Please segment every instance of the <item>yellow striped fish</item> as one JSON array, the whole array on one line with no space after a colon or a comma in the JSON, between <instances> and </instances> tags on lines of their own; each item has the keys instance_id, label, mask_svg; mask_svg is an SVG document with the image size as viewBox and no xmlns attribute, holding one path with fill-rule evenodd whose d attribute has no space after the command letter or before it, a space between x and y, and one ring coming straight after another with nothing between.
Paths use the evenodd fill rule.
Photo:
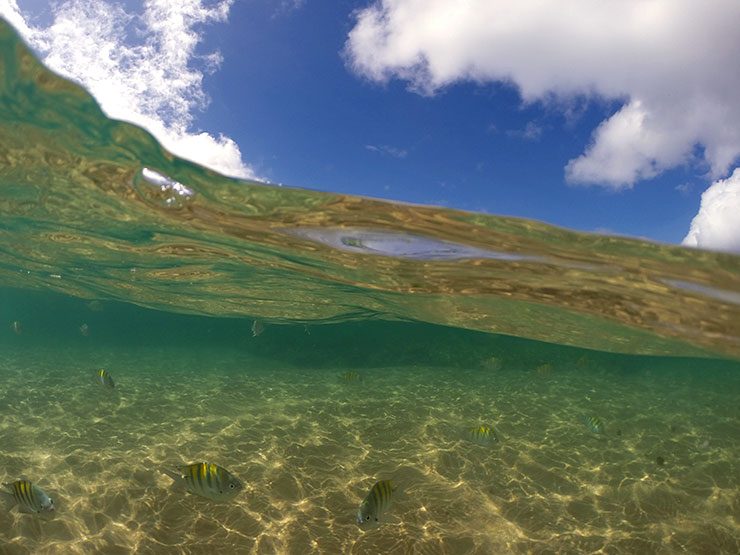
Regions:
<instances>
[{"instance_id":1,"label":"yellow striped fish","mask_svg":"<svg viewBox=\"0 0 740 555\"><path fill-rule=\"evenodd\" d=\"M355 371L348 371L341 374L342 381L350 383L355 382L362 382L362 375Z\"/></svg>"},{"instance_id":2,"label":"yellow striped fish","mask_svg":"<svg viewBox=\"0 0 740 555\"><path fill-rule=\"evenodd\" d=\"M107 388L113 389L115 387L114 382L109 372L105 369L101 369L96 372L96 380L102 385Z\"/></svg>"},{"instance_id":3,"label":"yellow striped fish","mask_svg":"<svg viewBox=\"0 0 740 555\"><path fill-rule=\"evenodd\" d=\"M480 445L488 446L498 442L500 437L492 426L485 425L481 425L469 429L467 437L471 441Z\"/></svg>"},{"instance_id":4,"label":"yellow striped fish","mask_svg":"<svg viewBox=\"0 0 740 555\"><path fill-rule=\"evenodd\" d=\"M585 424L590 431L596 434L604 434L604 424L598 416L584 416L582 419L583 423Z\"/></svg>"},{"instance_id":5,"label":"yellow striped fish","mask_svg":"<svg viewBox=\"0 0 740 555\"><path fill-rule=\"evenodd\" d=\"M373 527L379 523L382 516L389 508L393 499L393 494L397 489L390 480L381 480L374 484L358 510L356 520L358 525L363 528L368 528Z\"/></svg>"},{"instance_id":6,"label":"yellow striped fish","mask_svg":"<svg viewBox=\"0 0 740 555\"><path fill-rule=\"evenodd\" d=\"M11 493L9 493L22 509L27 512L40 513L44 511L54 511L54 505L52 499L40 488L27 480L18 480L11 483L4 483L3 485L11 489Z\"/></svg>"},{"instance_id":7,"label":"yellow striped fish","mask_svg":"<svg viewBox=\"0 0 740 555\"><path fill-rule=\"evenodd\" d=\"M243 484L226 469L218 465L203 462L177 467L181 477L184 481L188 490L192 493L216 501L225 501L231 499L243 489Z\"/></svg>"},{"instance_id":8,"label":"yellow striped fish","mask_svg":"<svg viewBox=\"0 0 740 555\"><path fill-rule=\"evenodd\" d=\"M536 370L538 376L545 378L545 377L549 377L552 373L553 368L552 364L546 363L537 367Z\"/></svg>"}]
</instances>

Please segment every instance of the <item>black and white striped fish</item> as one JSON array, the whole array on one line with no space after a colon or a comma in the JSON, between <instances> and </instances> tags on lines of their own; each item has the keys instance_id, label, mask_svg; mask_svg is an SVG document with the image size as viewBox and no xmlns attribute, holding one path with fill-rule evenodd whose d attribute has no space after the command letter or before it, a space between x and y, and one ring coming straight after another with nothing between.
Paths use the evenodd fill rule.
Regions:
<instances>
[{"instance_id":1,"label":"black and white striped fish","mask_svg":"<svg viewBox=\"0 0 740 555\"><path fill-rule=\"evenodd\" d=\"M357 524L362 528L370 528L379 524L382 516L389 508L397 489L390 480L382 480L375 483L362 503L359 508L356 519Z\"/></svg>"},{"instance_id":2,"label":"black and white striped fish","mask_svg":"<svg viewBox=\"0 0 740 555\"><path fill-rule=\"evenodd\" d=\"M480 445L487 446L492 445L499 441L499 437L493 426L485 425L481 425L468 429L467 438L471 441Z\"/></svg>"},{"instance_id":3,"label":"black and white striped fish","mask_svg":"<svg viewBox=\"0 0 740 555\"><path fill-rule=\"evenodd\" d=\"M96 381L97 381L106 388L113 389L115 386L114 382L109 372L105 369L101 369L96 372Z\"/></svg>"},{"instance_id":4,"label":"black and white striped fish","mask_svg":"<svg viewBox=\"0 0 740 555\"><path fill-rule=\"evenodd\" d=\"M342 373L340 377L343 382L352 383L362 382L363 378L361 374L355 371L347 371Z\"/></svg>"},{"instance_id":5,"label":"black and white striped fish","mask_svg":"<svg viewBox=\"0 0 740 555\"><path fill-rule=\"evenodd\" d=\"M605 430L604 425L601 419L597 416L586 416L582 417L582 421L585 425L592 433L597 434L604 434Z\"/></svg>"},{"instance_id":6,"label":"black and white striped fish","mask_svg":"<svg viewBox=\"0 0 740 555\"><path fill-rule=\"evenodd\" d=\"M21 509L27 512L38 513L54 510L54 504L51 498L39 487L26 480L21 479L11 483L2 484L12 490L8 493L18 503Z\"/></svg>"},{"instance_id":7,"label":"black and white striped fish","mask_svg":"<svg viewBox=\"0 0 740 555\"><path fill-rule=\"evenodd\" d=\"M187 490L192 493L216 501L227 501L239 493L243 488L243 484L227 470L219 465L202 462L177 467L179 474L164 471L172 477L184 481Z\"/></svg>"}]
</instances>

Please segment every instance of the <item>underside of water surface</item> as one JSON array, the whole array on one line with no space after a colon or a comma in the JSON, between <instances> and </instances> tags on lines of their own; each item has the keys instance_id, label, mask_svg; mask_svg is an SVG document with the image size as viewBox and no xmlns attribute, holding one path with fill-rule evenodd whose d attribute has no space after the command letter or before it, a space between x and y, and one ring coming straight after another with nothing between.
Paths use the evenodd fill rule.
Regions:
<instances>
[{"instance_id":1,"label":"underside of water surface","mask_svg":"<svg viewBox=\"0 0 740 555\"><path fill-rule=\"evenodd\" d=\"M145 130L107 118L84 89L46 70L9 27L0 21L0 370L0 483L27 477L55 499L54 513L24 514L10 496L0 494L0 553L384 553L457 554L589 552L622 553L740 553L740 408L740 256L569 231L539 222L286 188L230 179L168 154ZM243 492L222 504L188 492L164 470L200 460L220 464L244 482ZM377 480L391 480L397 488L376 529L362 530L354 520L359 506ZM480 442L469 431L484 425L495 429L498 441ZM113 390L94 380L97 370L107 369L116 384Z\"/></svg>"}]
</instances>

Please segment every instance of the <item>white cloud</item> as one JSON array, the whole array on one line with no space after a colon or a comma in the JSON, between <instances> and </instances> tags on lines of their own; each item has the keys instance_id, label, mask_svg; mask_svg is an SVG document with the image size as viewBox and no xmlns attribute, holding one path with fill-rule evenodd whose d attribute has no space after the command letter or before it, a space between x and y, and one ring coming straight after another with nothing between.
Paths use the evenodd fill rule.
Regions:
<instances>
[{"instance_id":1,"label":"white cloud","mask_svg":"<svg viewBox=\"0 0 740 555\"><path fill-rule=\"evenodd\" d=\"M458 81L501 81L515 84L525 102L573 99L580 96L597 96L625 101L623 108L596 128L590 146L566 166L566 177L572 183L597 184L616 189L629 187L673 167L692 161L700 149L713 177L725 176L740 154L740 66L737 60L740 49L740 0L376 0L368 7L358 11L344 51L354 71L374 81L402 78L415 90L427 95Z\"/></svg>"},{"instance_id":2,"label":"white cloud","mask_svg":"<svg viewBox=\"0 0 740 555\"><path fill-rule=\"evenodd\" d=\"M276 17L289 14L301 9L305 5L306 0L281 0L277 3L273 17Z\"/></svg>"},{"instance_id":3,"label":"white cloud","mask_svg":"<svg viewBox=\"0 0 740 555\"><path fill-rule=\"evenodd\" d=\"M683 195L688 195L691 191L694 185L690 182L685 182L680 184L676 185L674 189Z\"/></svg>"},{"instance_id":4,"label":"white cloud","mask_svg":"<svg viewBox=\"0 0 740 555\"><path fill-rule=\"evenodd\" d=\"M221 61L218 53L200 56L195 53L202 36L196 28L204 23L226 21L232 0L222 0L207 7L202 0L145 0L142 14L128 14L120 5L102 0L68 0L52 5L53 22L47 27L33 27L19 10L16 0L0 0L0 15L6 17L41 55L46 65L57 72L79 82L89 90L110 117L131 122L146 128L169 150L175 154L235 177L255 178L254 170L243 162L240 150L233 140L222 135L216 136L193 129L195 113L207 107L208 99L202 83L205 72L215 70Z\"/></svg>"},{"instance_id":5,"label":"white cloud","mask_svg":"<svg viewBox=\"0 0 740 555\"><path fill-rule=\"evenodd\" d=\"M387 145L371 145L367 144L369 145L365 145L365 149L374 152L378 153L382 155L390 156L394 158L402 159L406 157L409 151L402 149Z\"/></svg>"},{"instance_id":6,"label":"white cloud","mask_svg":"<svg viewBox=\"0 0 740 555\"><path fill-rule=\"evenodd\" d=\"M517 129L509 130L505 133L510 137L521 139L528 141L538 141L542 136L544 131L542 127L533 121L529 121L523 129Z\"/></svg>"},{"instance_id":7,"label":"white cloud","mask_svg":"<svg viewBox=\"0 0 740 555\"><path fill-rule=\"evenodd\" d=\"M715 181L702 195L701 205L698 213L691 222L690 230L682 243L689 246L730 251L740 253L740 167L727 179Z\"/></svg>"}]
</instances>

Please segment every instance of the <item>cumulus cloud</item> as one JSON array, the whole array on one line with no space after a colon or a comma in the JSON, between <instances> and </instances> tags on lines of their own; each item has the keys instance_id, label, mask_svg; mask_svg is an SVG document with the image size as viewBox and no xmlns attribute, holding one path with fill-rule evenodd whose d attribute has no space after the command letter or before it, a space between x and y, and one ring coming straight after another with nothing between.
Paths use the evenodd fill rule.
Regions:
<instances>
[{"instance_id":1,"label":"cumulus cloud","mask_svg":"<svg viewBox=\"0 0 740 555\"><path fill-rule=\"evenodd\" d=\"M729 178L716 181L702 194L701 205L698 213L691 222L690 230L682 243L689 246L722 250L740 253L740 168L737 168Z\"/></svg>"},{"instance_id":2,"label":"cumulus cloud","mask_svg":"<svg viewBox=\"0 0 740 555\"><path fill-rule=\"evenodd\" d=\"M254 171L243 160L238 146L231 138L193 129L195 114L207 106L208 98L203 87L203 79L206 72L215 70L222 61L218 52L200 56L196 50L201 39L200 26L207 23L225 21L233 0L222 0L207 7L202 0L145 0L141 14L128 14L120 5L102 0L67 0L52 5L52 21L48 27L36 27L24 16L15 0L0 0L0 12L41 56L47 66L60 74L79 82L89 90L110 117L131 122L146 128L169 150L177 155L204 165L230 176L255 178Z\"/></svg>"},{"instance_id":3,"label":"cumulus cloud","mask_svg":"<svg viewBox=\"0 0 740 555\"><path fill-rule=\"evenodd\" d=\"M740 102L736 101L740 84L740 66L736 60L740 47L740 2L736 0L562 0L547 3L540 0L377 0L358 12L345 49L349 64L358 73L376 82L398 77L423 94L432 94L450 84L464 80L477 82L500 81L516 85L525 102L595 96L623 100L624 106L597 128L582 155L569 162L564 173L571 183L597 184L616 189L634 186L637 181L653 177L668 169L691 161L699 149L714 178L725 175L740 154Z\"/></svg>"}]
</instances>

